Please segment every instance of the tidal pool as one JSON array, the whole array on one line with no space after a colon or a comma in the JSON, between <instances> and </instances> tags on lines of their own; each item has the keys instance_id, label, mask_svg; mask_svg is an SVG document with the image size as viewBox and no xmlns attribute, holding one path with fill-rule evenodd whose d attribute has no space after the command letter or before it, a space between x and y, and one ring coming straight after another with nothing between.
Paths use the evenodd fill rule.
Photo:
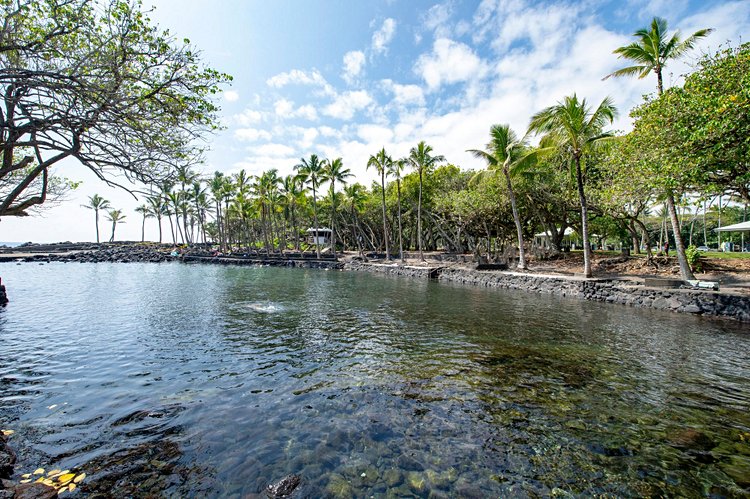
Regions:
<instances>
[{"instance_id":1,"label":"tidal pool","mask_svg":"<svg viewBox=\"0 0 750 499\"><path fill-rule=\"evenodd\" d=\"M302 475L299 497L460 497L573 495L742 497L750 495L750 335L748 325L574 300L416 280L314 270L167 264L0 264L11 302L0 314L0 428L15 430L9 441L19 454L15 479L40 467L87 473L77 492L89 496L245 497L263 493L264 487L291 473Z\"/></svg>"}]
</instances>

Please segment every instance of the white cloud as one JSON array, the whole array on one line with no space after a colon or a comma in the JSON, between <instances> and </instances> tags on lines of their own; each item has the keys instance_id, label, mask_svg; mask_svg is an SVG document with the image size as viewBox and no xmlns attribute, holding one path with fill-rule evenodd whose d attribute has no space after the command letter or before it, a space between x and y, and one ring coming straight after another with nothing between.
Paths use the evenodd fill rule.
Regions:
<instances>
[{"instance_id":1,"label":"white cloud","mask_svg":"<svg viewBox=\"0 0 750 499\"><path fill-rule=\"evenodd\" d=\"M344 120L348 120L352 118L357 111L365 108L374 101L368 92L363 90L358 91L348 91L341 94L336 97L333 102L324 108L323 114L336 118Z\"/></svg>"},{"instance_id":2,"label":"white cloud","mask_svg":"<svg viewBox=\"0 0 750 499\"><path fill-rule=\"evenodd\" d=\"M384 21L380 29L375 32L372 37L372 50L374 54L379 54L387 51L387 47L393 38L396 28L396 21L391 18L384 19Z\"/></svg>"},{"instance_id":3,"label":"white cloud","mask_svg":"<svg viewBox=\"0 0 750 499\"><path fill-rule=\"evenodd\" d=\"M449 22L453 15L453 2L449 0L445 2L431 6L423 16L423 26L434 33L435 38L446 38L452 36L452 29Z\"/></svg>"},{"instance_id":4,"label":"white cloud","mask_svg":"<svg viewBox=\"0 0 750 499\"><path fill-rule=\"evenodd\" d=\"M290 101L286 99L278 99L274 104L274 111L277 116L284 117L289 117L292 112L294 104Z\"/></svg>"},{"instance_id":5,"label":"white cloud","mask_svg":"<svg viewBox=\"0 0 750 499\"><path fill-rule=\"evenodd\" d=\"M365 62L365 54L361 51L350 51L345 54L343 58L344 71L342 76L347 83L352 84L361 73Z\"/></svg>"},{"instance_id":6,"label":"white cloud","mask_svg":"<svg viewBox=\"0 0 750 499\"><path fill-rule=\"evenodd\" d=\"M269 143L252 149L254 152L261 156L276 157L287 157L293 155L295 152L295 150L287 145L274 143Z\"/></svg>"},{"instance_id":7,"label":"white cloud","mask_svg":"<svg viewBox=\"0 0 750 499\"><path fill-rule=\"evenodd\" d=\"M234 131L234 138L238 140L244 141L248 141L252 142L260 140L265 140L267 141L271 139L271 134L264 130L260 130L253 128L241 128Z\"/></svg>"},{"instance_id":8,"label":"white cloud","mask_svg":"<svg viewBox=\"0 0 750 499\"><path fill-rule=\"evenodd\" d=\"M486 73L486 64L467 45L448 39L442 38L435 40L432 53L421 55L415 64L414 71L423 78L429 90L436 90L444 83L448 84L479 79Z\"/></svg>"},{"instance_id":9,"label":"white cloud","mask_svg":"<svg viewBox=\"0 0 750 499\"><path fill-rule=\"evenodd\" d=\"M394 94L393 103L400 106L413 105L421 106L425 104L424 93L420 86L412 84L398 84L389 79L381 80L383 87Z\"/></svg>"},{"instance_id":10,"label":"white cloud","mask_svg":"<svg viewBox=\"0 0 750 499\"><path fill-rule=\"evenodd\" d=\"M223 92L223 96L226 101L229 102L235 102L240 99L239 98L239 93L233 90L228 90Z\"/></svg>"},{"instance_id":11,"label":"white cloud","mask_svg":"<svg viewBox=\"0 0 750 499\"><path fill-rule=\"evenodd\" d=\"M243 126L249 126L261 122L263 118L263 114L259 111L250 109L245 109L242 113L232 116L232 120L237 124Z\"/></svg>"},{"instance_id":12,"label":"white cloud","mask_svg":"<svg viewBox=\"0 0 750 499\"><path fill-rule=\"evenodd\" d=\"M266 80L267 85L274 88L280 88L292 84L314 86L320 87L326 95L333 93L333 89L318 70L314 70L307 72L298 69L294 69L288 72L280 73Z\"/></svg>"},{"instance_id":13,"label":"white cloud","mask_svg":"<svg viewBox=\"0 0 750 499\"><path fill-rule=\"evenodd\" d=\"M318 117L316 108L313 105L307 104L301 106L294 111L293 116L302 118L306 119L310 121L315 121Z\"/></svg>"},{"instance_id":14,"label":"white cloud","mask_svg":"<svg viewBox=\"0 0 750 499\"><path fill-rule=\"evenodd\" d=\"M381 144L382 147L391 142L394 136L393 132L390 128L372 124L366 124L358 126L357 135L366 142L371 143Z\"/></svg>"}]
</instances>

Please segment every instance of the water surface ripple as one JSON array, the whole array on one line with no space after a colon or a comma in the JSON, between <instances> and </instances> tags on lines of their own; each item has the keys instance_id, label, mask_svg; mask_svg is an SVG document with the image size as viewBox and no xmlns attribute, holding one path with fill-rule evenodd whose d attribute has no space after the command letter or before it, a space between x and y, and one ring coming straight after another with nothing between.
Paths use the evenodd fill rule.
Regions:
<instances>
[{"instance_id":1,"label":"water surface ripple","mask_svg":"<svg viewBox=\"0 0 750 499\"><path fill-rule=\"evenodd\" d=\"M39 467L83 470L88 476L81 489L87 494L248 497L290 472L303 475L302 496L463 497L573 495L744 497L750 494L750 333L735 323L550 297L387 277L302 269L236 268L173 264L51 264L0 265L12 302L0 312L0 428L16 430L10 441L18 452L17 476Z\"/></svg>"}]
</instances>

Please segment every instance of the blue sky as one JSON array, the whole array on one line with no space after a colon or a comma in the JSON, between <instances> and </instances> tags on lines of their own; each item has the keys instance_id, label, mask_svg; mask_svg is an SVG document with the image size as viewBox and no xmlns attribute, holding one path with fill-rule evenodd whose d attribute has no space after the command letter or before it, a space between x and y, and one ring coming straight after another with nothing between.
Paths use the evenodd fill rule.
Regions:
<instances>
[{"instance_id":1,"label":"blue sky","mask_svg":"<svg viewBox=\"0 0 750 499\"><path fill-rule=\"evenodd\" d=\"M655 78L602 80L603 76L626 64L611 53L615 48L630 42L633 31L647 25L655 14L668 19L670 30L680 29L684 36L706 26L716 30L687 58L666 68L665 83L674 86L702 52L711 52L728 41L738 44L741 34L750 32L750 1L635 0L564 2L536 2L521 0L424 1L420 0L283 0L267 1L143 0L156 8L150 17L179 38L189 37L208 65L234 76L234 82L220 98L225 129L212 137L204 171L233 173L243 168L253 175L272 167L287 175L303 156L341 157L360 181L369 184L374 176L364 168L368 157L382 147L397 158L422 139L451 162L467 169L484 167L464 151L484 146L491 124L508 123L522 134L532 114L574 92L595 104L610 95L622 113L613 127L624 131L630 127L629 110L655 89ZM103 185L77 164L65 164L58 173L85 182L69 201L35 219L4 219L0 225L0 240L23 241L92 240L94 214L80 207L93 192L101 194L128 213L127 224L117 227L118 238L140 239L140 221L132 209L140 202ZM148 223L147 238L156 238L155 223Z\"/></svg>"}]
</instances>

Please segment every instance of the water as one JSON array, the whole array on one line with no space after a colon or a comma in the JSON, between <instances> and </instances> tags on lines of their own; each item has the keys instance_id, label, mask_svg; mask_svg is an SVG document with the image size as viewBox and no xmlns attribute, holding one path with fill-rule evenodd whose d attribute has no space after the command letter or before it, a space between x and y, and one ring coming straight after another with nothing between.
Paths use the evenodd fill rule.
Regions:
<instances>
[{"instance_id":1,"label":"water","mask_svg":"<svg viewBox=\"0 0 750 499\"><path fill-rule=\"evenodd\" d=\"M369 275L301 269L241 268L176 264L54 264L0 264L0 272L12 302L0 312L0 428L15 430L10 442L19 455L16 478L41 466L88 473L81 488L85 494L248 497L289 473L302 474L302 497L575 495L744 497L750 494L750 340L746 325L549 297Z\"/></svg>"}]
</instances>

